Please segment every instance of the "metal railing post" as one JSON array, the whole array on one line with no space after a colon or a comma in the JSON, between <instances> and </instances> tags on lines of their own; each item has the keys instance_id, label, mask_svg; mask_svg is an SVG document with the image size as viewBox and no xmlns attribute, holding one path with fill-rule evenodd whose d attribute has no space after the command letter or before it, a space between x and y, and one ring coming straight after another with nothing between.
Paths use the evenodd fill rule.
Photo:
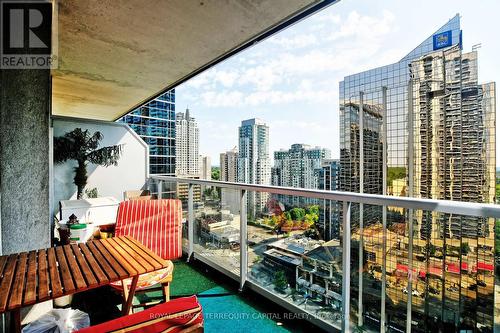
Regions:
<instances>
[{"instance_id":1,"label":"metal railing post","mask_svg":"<svg viewBox=\"0 0 500 333\"><path fill-rule=\"evenodd\" d=\"M188 188L188 254L187 261L189 261L192 257L194 250L194 201L193 196L194 198L194 193L193 184L189 183Z\"/></svg>"},{"instance_id":2,"label":"metal railing post","mask_svg":"<svg viewBox=\"0 0 500 333\"><path fill-rule=\"evenodd\" d=\"M382 217L383 239L382 244L383 248L382 255L382 267L381 290L380 333L386 332L386 276L387 244L387 206L383 205L382 208ZM382 90L383 117L382 128L383 159L382 180L382 195L386 195L387 189L387 87L383 87Z\"/></svg>"},{"instance_id":3,"label":"metal railing post","mask_svg":"<svg viewBox=\"0 0 500 333\"><path fill-rule=\"evenodd\" d=\"M413 109L413 80L410 78L408 85L408 117L407 121L408 131L408 196L412 197L414 194L414 126L413 122L414 118ZM408 295L407 304L407 313L406 332L411 333L412 329L412 289L413 267L413 213L413 209L409 209L408 216L408 238L409 236L408 245L408 276L407 291Z\"/></svg>"},{"instance_id":4,"label":"metal railing post","mask_svg":"<svg viewBox=\"0 0 500 333\"><path fill-rule=\"evenodd\" d=\"M163 181L159 180L158 182L157 180L157 199L162 199L162 193L163 185Z\"/></svg>"},{"instance_id":5,"label":"metal railing post","mask_svg":"<svg viewBox=\"0 0 500 333\"><path fill-rule=\"evenodd\" d=\"M351 209L351 203L344 201L343 204L343 220L342 224L343 228L342 243L342 266L343 270L342 277L342 332L350 332L350 280L351 268L350 262L351 240L351 225L350 221Z\"/></svg>"},{"instance_id":6,"label":"metal railing post","mask_svg":"<svg viewBox=\"0 0 500 333\"><path fill-rule=\"evenodd\" d=\"M245 283L247 279L248 263L247 250L247 190L241 190L240 193L240 291L242 291Z\"/></svg>"},{"instance_id":7,"label":"metal railing post","mask_svg":"<svg viewBox=\"0 0 500 333\"><path fill-rule=\"evenodd\" d=\"M364 207L363 203L359 203L359 244L358 267L358 325L359 327L363 326L363 276L364 230ZM359 193L364 193L364 104L363 97L364 93L360 91L359 96L359 183Z\"/></svg>"}]
</instances>

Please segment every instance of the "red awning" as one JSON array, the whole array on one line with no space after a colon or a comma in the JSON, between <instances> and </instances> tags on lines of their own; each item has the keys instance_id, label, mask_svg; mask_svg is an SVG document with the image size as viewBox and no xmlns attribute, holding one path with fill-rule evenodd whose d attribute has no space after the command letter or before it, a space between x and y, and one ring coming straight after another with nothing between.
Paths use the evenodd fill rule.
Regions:
<instances>
[{"instance_id":1,"label":"red awning","mask_svg":"<svg viewBox=\"0 0 500 333\"><path fill-rule=\"evenodd\" d=\"M461 265L461 270L466 271L468 270L468 264L466 262L462 262Z\"/></svg>"},{"instance_id":2,"label":"red awning","mask_svg":"<svg viewBox=\"0 0 500 333\"><path fill-rule=\"evenodd\" d=\"M408 267L405 265L401 264L397 264L396 270L397 269L399 271L408 272Z\"/></svg>"},{"instance_id":3,"label":"red awning","mask_svg":"<svg viewBox=\"0 0 500 333\"><path fill-rule=\"evenodd\" d=\"M449 272L459 274L460 272L458 265L454 263L448 263L446 268L447 272Z\"/></svg>"},{"instance_id":4,"label":"red awning","mask_svg":"<svg viewBox=\"0 0 500 333\"><path fill-rule=\"evenodd\" d=\"M478 262L478 264L477 269L482 270L493 272L494 270L494 266L493 264L489 264L482 262Z\"/></svg>"},{"instance_id":5,"label":"red awning","mask_svg":"<svg viewBox=\"0 0 500 333\"><path fill-rule=\"evenodd\" d=\"M442 277L442 271L441 267L429 267L429 274L432 274L436 276Z\"/></svg>"}]
</instances>

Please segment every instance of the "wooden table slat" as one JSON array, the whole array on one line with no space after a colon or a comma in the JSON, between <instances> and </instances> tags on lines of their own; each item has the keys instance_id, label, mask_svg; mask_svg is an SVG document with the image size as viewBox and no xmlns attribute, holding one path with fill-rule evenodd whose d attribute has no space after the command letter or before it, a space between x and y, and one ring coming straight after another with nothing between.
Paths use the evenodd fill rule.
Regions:
<instances>
[{"instance_id":1,"label":"wooden table slat","mask_svg":"<svg viewBox=\"0 0 500 333\"><path fill-rule=\"evenodd\" d=\"M61 274L62 283L64 290L64 294L67 294L75 290L75 284L65 256L64 251L62 246L55 247L56 251L55 250L56 253L57 261L59 265L59 270Z\"/></svg>"},{"instance_id":2,"label":"wooden table slat","mask_svg":"<svg viewBox=\"0 0 500 333\"><path fill-rule=\"evenodd\" d=\"M119 239L123 242L136 252L138 253L146 260L156 269L160 269L166 265L166 262L167 261L163 260L159 262L151 255L150 254L139 247L133 241L126 237ZM151 253L151 251L148 252Z\"/></svg>"},{"instance_id":3,"label":"wooden table slat","mask_svg":"<svg viewBox=\"0 0 500 333\"><path fill-rule=\"evenodd\" d=\"M38 251L38 265L37 269L38 275L38 300L41 301L48 299L50 295L49 292L49 276L47 260L47 251L44 249Z\"/></svg>"},{"instance_id":4,"label":"wooden table slat","mask_svg":"<svg viewBox=\"0 0 500 333\"><path fill-rule=\"evenodd\" d=\"M27 252L22 252L19 256L17 260L17 265L15 275L15 282L12 287L11 294L8 305L8 308L15 308L20 306L22 302L24 289L26 278L25 278L27 266L28 254Z\"/></svg>"},{"instance_id":5,"label":"wooden table slat","mask_svg":"<svg viewBox=\"0 0 500 333\"><path fill-rule=\"evenodd\" d=\"M142 267L138 267L139 264L132 258L121 248L114 248L113 244L109 242L109 239L104 239L100 242L109 252L131 276L144 273L144 269Z\"/></svg>"},{"instance_id":6,"label":"wooden table slat","mask_svg":"<svg viewBox=\"0 0 500 333\"><path fill-rule=\"evenodd\" d=\"M108 278L101 267L96 260L100 260L94 256L88 247L89 246L85 243L79 243L78 245L84 256L86 261L89 265L96 277L99 282L100 283L104 283L109 281ZM114 274L113 276L117 274L110 268L113 272Z\"/></svg>"},{"instance_id":7,"label":"wooden table slat","mask_svg":"<svg viewBox=\"0 0 500 333\"><path fill-rule=\"evenodd\" d=\"M114 247L123 249L126 253L142 266L147 272L150 272L154 270L154 266L152 265L146 260L138 253L132 250L127 244L123 242L123 240L115 238L112 238L108 241L116 246Z\"/></svg>"},{"instance_id":8,"label":"wooden table slat","mask_svg":"<svg viewBox=\"0 0 500 333\"><path fill-rule=\"evenodd\" d=\"M27 277L26 288L23 301L23 304L30 304L36 301L37 293L37 251L30 251L28 258L28 262Z\"/></svg>"},{"instance_id":9,"label":"wooden table slat","mask_svg":"<svg viewBox=\"0 0 500 333\"><path fill-rule=\"evenodd\" d=\"M75 257L75 258L79 265L88 287L93 287L97 285L98 283L83 254L77 244L73 244L72 243L71 248Z\"/></svg>"},{"instance_id":10,"label":"wooden table slat","mask_svg":"<svg viewBox=\"0 0 500 333\"><path fill-rule=\"evenodd\" d=\"M6 268L6 264L7 262L8 256L1 256L0 259L0 277L4 275L3 273L4 271L5 266Z\"/></svg>"},{"instance_id":11,"label":"wooden table slat","mask_svg":"<svg viewBox=\"0 0 500 333\"><path fill-rule=\"evenodd\" d=\"M76 286L76 289L83 289L87 287L87 285L81 271L79 266L75 258L75 256L70 245L66 245L61 248L63 248L70 271L73 277L73 280Z\"/></svg>"},{"instance_id":12,"label":"wooden table slat","mask_svg":"<svg viewBox=\"0 0 500 333\"><path fill-rule=\"evenodd\" d=\"M101 242L89 242L88 245L90 249L95 249L103 259L102 260L103 263L109 263L110 267L110 272L115 272L116 276L113 280L117 279L122 279L128 277L129 275L127 272L107 250L102 244ZM108 274L107 270L104 271ZM93 250L92 253L95 254Z\"/></svg>"},{"instance_id":13,"label":"wooden table slat","mask_svg":"<svg viewBox=\"0 0 500 333\"><path fill-rule=\"evenodd\" d=\"M51 297L57 297L62 296L63 292L61 280L59 274L55 252L55 248L49 248L47 251L48 265L49 267L50 285L52 293Z\"/></svg>"},{"instance_id":14,"label":"wooden table slat","mask_svg":"<svg viewBox=\"0 0 500 333\"><path fill-rule=\"evenodd\" d=\"M17 260L18 254L9 255L7 263L4 272L2 281L0 285L0 312L4 312L7 307L8 298L10 294L15 270L17 264Z\"/></svg>"},{"instance_id":15,"label":"wooden table slat","mask_svg":"<svg viewBox=\"0 0 500 333\"><path fill-rule=\"evenodd\" d=\"M164 265L166 265L166 260L162 258L158 255L152 251L143 244L137 240L132 237L128 236L125 236L125 238L131 241L144 251L148 252L150 256L154 258L155 260Z\"/></svg>"},{"instance_id":16,"label":"wooden table slat","mask_svg":"<svg viewBox=\"0 0 500 333\"><path fill-rule=\"evenodd\" d=\"M132 277L137 282L138 275L167 267L169 262L162 259L138 242L131 238L117 237L115 238L56 247L6 256L0 256L0 313L11 311L14 315L19 313L21 307L56 298L92 288L112 282Z\"/></svg>"}]
</instances>

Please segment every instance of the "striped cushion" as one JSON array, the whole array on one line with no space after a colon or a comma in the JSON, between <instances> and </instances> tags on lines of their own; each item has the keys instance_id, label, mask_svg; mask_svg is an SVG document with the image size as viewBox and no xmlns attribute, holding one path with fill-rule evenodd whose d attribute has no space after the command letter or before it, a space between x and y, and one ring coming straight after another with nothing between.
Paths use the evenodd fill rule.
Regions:
<instances>
[{"instance_id":1,"label":"striped cushion","mask_svg":"<svg viewBox=\"0 0 500 333\"><path fill-rule=\"evenodd\" d=\"M174 333L191 331L194 328L203 326L203 316L201 307L195 295L190 297L178 298L166 303L163 303L146 310L119 318L97 325L77 331L77 333L102 333L107 332L140 333L154 333L165 332Z\"/></svg>"},{"instance_id":2,"label":"striped cushion","mask_svg":"<svg viewBox=\"0 0 500 333\"><path fill-rule=\"evenodd\" d=\"M181 238L182 218L182 205L180 200L161 199L159 200L142 200L124 201L120 203L118 210L115 233L116 236L122 236L127 235L136 239L164 259L176 259L182 256Z\"/></svg>"}]
</instances>

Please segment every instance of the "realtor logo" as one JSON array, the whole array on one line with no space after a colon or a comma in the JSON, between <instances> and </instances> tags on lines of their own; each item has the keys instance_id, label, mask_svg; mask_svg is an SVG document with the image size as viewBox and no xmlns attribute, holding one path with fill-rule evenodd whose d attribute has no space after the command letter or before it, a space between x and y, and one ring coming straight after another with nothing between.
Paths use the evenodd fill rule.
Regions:
<instances>
[{"instance_id":1,"label":"realtor logo","mask_svg":"<svg viewBox=\"0 0 500 333\"><path fill-rule=\"evenodd\" d=\"M52 55L52 21L53 7L51 2L47 1L1 1L1 24L0 67L3 69L41 69L54 68L54 55Z\"/></svg>"}]
</instances>

